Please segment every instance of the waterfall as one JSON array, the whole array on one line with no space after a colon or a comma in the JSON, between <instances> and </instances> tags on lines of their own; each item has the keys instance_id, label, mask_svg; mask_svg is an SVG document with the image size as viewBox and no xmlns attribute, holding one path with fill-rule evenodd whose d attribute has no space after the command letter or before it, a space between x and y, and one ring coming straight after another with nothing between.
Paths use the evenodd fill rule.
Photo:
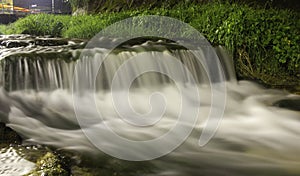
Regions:
<instances>
[{"instance_id":1,"label":"waterfall","mask_svg":"<svg viewBox=\"0 0 300 176\"><path fill-rule=\"evenodd\" d=\"M71 89L74 85L73 81L85 79L85 83L77 86L90 87L94 81L98 90L111 88L111 83L116 72L124 62L133 57L137 57L140 53L144 53L143 57L149 58L146 63L136 62L131 62L129 68L128 73L133 72L139 73L144 69L145 65L151 65L160 69L168 74L174 70L171 65L164 61L163 57L171 56L179 60L182 64L186 66L196 83L201 84L209 84L208 71L204 69L203 64L206 60L201 49L193 51L182 49L171 50L167 49L160 51L140 51L140 49L135 49L132 51L123 51L116 53L110 53L107 57L108 49L94 49L83 51L87 53L92 53L92 56L87 55L78 60L73 60L69 58L61 58L60 54L58 58L54 53L49 53L55 57L50 59L44 57L45 53L40 54L35 51L28 53L17 52L1 59L1 83L7 91L22 90L38 90ZM135 80L134 86L138 87L165 84L172 82L166 75L155 73L146 73ZM235 75L232 60L226 53L222 47L217 47L216 49L223 65L225 74L227 80L235 80ZM71 55L76 55L76 51L69 51ZM185 81L190 82L186 72ZM78 50L77 55L72 57L78 58ZM123 75L124 79L129 76ZM201 61L196 59L201 57ZM95 77L96 80L90 80ZM151 49L156 50L156 48Z\"/></svg>"},{"instance_id":2,"label":"waterfall","mask_svg":"<svg viewBox=\"0 0 300 176\"><path fill-rule=\"evenodd\" d=\"M232 60L223 47L217 47L211 56L203 47L193 50L166 47L159 43L155 45L141 44L136 46L132 45L111 51L107 48L93 48L85 49L69 43L58 46L31 46L12 48L2 47L0 57L1 90L0 95L0 120L23 136L24 142L53 146L59 149L77 152L81 155L86 155L92 158L91 163L110 163L115 159L107 154L114 153L118 156L133 157L137 160L156 153L165 155L148 161L154 168L152 172L143 175L197 176L202 175L222 176L227 175L284 175L291 176L300 174L300 135L300 112L295 107L285 108L290 102L299 103L300 96L280 90L267 89L253 82L236 80ZM216 132L211 140L204 146L199 145L199 138L208 125L208 119L216 120L216 112L222 112L224 111ZM147 142L167 136L154 145L147 145ZM133 145L127 141L144 142L141 146ZM212 62L212 58L219 58L220 66ZM225 80L225 97L220 85ZM166 148L175 145L169 153L164 153ZM144 73L132 80L130 76ZM136 167L128 167L136 174ZM175 75L176 79L171 79L168 75ZM176 63L182 63L183 67L177 66ZM155 73L154 67L161 73ZM227 102L222 108L222 101ZM115 140L115 136L119 137L120 141ZM146 69L152 71L143 73Z\"/></svg>"}]
</instances>

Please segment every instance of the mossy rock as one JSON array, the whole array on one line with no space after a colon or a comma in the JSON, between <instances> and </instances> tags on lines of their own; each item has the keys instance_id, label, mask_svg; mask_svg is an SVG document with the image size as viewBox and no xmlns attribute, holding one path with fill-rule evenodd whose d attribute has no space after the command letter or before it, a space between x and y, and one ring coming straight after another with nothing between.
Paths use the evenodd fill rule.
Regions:
<instances>
[{"instance_id":1,"label":"mossy rock","mask_svg":"<svg viewBox=\"0 0 300 176\"><path fill-rule=\"evenodd\" d=\"M47 152L46 154L37 161L35 170L32 171L28 174L25 176L41 176L39 175L48 176L69 176L70 174L68 170L68 166L66 164L63 160L63 159L56 155L50 152Z\"/></svg>"}]
</instances>

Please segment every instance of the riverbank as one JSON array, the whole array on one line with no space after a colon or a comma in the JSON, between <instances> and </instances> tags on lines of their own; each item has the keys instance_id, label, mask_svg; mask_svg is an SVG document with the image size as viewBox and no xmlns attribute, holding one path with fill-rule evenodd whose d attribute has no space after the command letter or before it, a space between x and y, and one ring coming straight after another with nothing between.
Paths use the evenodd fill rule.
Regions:
<instances>
[{"instance_id":1,"label":"riverbank","mask_svg":"<svg viewBox=\"0 0 300 176\"><path fill-rule=\"evenodd\" d=\"M167 16L181 20L191 25L199 31L214 45L223 45L229 50L234 59L237 73L239 79L249 79L258 81L270 87L279 88L285 87L296 91L300 91L300 30L300 17L299 13L287 10L255 8L247 5L223 3L214 2L200 5L194 4L181 4L166 8L164 7L156 7L149 10L145 8L134 10L125 10L117 13L111 12L106 12L101 14L89 15L71 16L40 14L38 15L31 15L7 26L0 26L0 33L9 34L26 34L42 36L46 35L56 37L89 39L106 27L120 20L139 15L156 15Z\"/></svg>"}]
</instances>

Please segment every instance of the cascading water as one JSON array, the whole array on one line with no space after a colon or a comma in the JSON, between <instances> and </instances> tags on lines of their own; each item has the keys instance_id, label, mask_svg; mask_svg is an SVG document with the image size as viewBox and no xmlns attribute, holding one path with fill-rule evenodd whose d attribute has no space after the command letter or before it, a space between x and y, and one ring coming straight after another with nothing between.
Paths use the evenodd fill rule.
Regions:
<instances>
[{"instance_id":1,"label":"cascading water","mask_svg":"<svg viewBox=\"0 0 300 176\"><path fill-rule=\"evenodd\" d=\"M147 175L169 175L173 176L196 175L300 175L300 127L300 112L275 106L276 102L294 100L300 100L299 96L282 91L266 89L254 83L247 81L236 81L233 67L222 48L218 48L218 54L222 60L226 77L226 105L224 115L216 134L210 142L202 148L197 143L212 108L211 87L209 80L218 85L218 80L211 80L207 75L202 63L195 60L195 55L203 57L203 53L200 49L192 52L184 49L170 49L161 47L158 41L159 46L152 46L149 52L149 45L132 46L127 49L111 53L102 64L98 72L99 63L104 61L96 58L103 58L107 49L95 48L89 50L95 57L85 57L78 59L78 54L83 50L73 44L65 44L53 47L34 47L28 46L19 50L12 48L3 47L1 57L1 87L0 102L1 120L24 137L29 142L53 146L62 149L70 150L94 156L95 161L107 160L108 156L95 147L91 141L91 137L97 138L113 151L121 150L130 146L122 145L115 145L105 138L106 131L102 130L102 134L93 134L88 139L84 132L92 132L94 128L104 129L104 125L108 125L117 134L125 138L137 141L154 139L163 135L169 131L176 125L182 101L188 103L187 108L199 108L198 118L191 134L180 146L166 156L149 161L154 168L151 174L143 173ZM166 73L173 74L172 65L162 62L158 62L154 59L163 60L170 56L175 57L186 66L195 80L195 84L189 85L189 76L181 80L188 80L180 84L185 85L185 98L183 101L180 93L173 80L162 74L156 73L146 73L134 80L129 93L130 104L137 113L144 114L150 111L149 98L155 91L163 95L167 103L163 117L154 125L148 128L140 128L129 123L124 123L114 105L113 96L109 90L113 87L112 82L119 67L129 59L140 54L155 60L151 62L129 64L128 74L143 71L145 66L155 65ZM125 83L130 82L127 75L122 75L122 79L116 83L116 90L122 92ZM153 150L160 150L157 145L152 148L137 148L135 153L147 153ZM71 90L79 90L80 94L76 95L77 103L80 107L75 114L74 107L74 96ZM78 124L76 117L79 113L88 122L83 125ZM194 87L198 87L200 100L196 99L192 91ZM103 118L97 120L98 115L93 112L93 104L96 104L97 109ZM173 135L167 142L177 141L177 136ZM195 124L186 123L188 127ZM128 111L128 116L133 115ZM221 93L214 96L222 96Z\"/></svg>"}]
</instances>

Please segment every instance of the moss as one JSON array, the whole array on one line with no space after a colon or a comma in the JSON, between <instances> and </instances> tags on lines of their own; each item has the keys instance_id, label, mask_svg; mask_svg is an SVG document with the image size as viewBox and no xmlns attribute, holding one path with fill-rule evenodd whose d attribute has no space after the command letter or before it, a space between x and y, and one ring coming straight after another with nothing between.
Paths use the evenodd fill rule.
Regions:
<instances>
[{"instance_id":1,"label":"moss","mask_svg":"<svg viewBox=\"0 0 300 176\"><path fill-rule=\"evenodd\" d=\"M46 154L37 161L35 170L32 171L28 174L25 176L38 176L42 175L49 176L66 176L70 175L68 169L63 160L56 155L50 152L47 152Z\"/></svg>"}]
</instances>

